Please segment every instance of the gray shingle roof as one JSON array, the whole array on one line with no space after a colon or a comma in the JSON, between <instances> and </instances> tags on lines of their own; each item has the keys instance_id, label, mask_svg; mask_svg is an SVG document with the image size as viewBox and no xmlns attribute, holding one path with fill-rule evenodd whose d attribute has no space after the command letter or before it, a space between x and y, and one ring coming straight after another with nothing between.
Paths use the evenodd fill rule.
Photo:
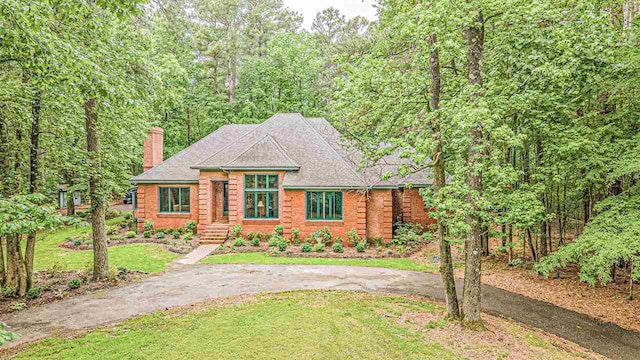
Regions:
<instances>
[{"instance_id":1,"label":"gray shingle roof","mask_svg":"<svg viewBox=\"0 0 640 360\"><path fill-rule=\"evenodd\" d=\"M278 169L287 170L282 185L289 188L353 188L376 187L398 187L406 184L421 185L431 184L431 171L422 171L405 178L395 176L387 180L382 180L382 176L387 172L395 172L399 164L408 164L407 160L394 155L386 157L376 163L361 167L363 156L359 151L342 140L338 131L323 118L305 118L299 114L286 114L281 113L273 116L260 125L226 125L159 165L140 175L133 178L133 182L197 181L199 169L218 169L222 170L245 169Z\"/></svg>"}]
</instances>

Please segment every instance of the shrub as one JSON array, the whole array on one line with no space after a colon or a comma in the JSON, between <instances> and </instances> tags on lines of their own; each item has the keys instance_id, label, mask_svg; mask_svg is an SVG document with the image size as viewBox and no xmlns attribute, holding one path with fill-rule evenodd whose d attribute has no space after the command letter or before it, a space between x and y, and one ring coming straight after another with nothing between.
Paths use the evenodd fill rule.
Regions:
<instances>
[{"instance_id":1,"label":"shrub","mask_svg":"<svg viewBox=\"0 0 640 360\"><path fill-rule=\"evenodd\" d=\"M173 238L175 239L179 239L181 235L181 233L180 232L176 230L177 231L173 231L172 234Z\"/></svg>"},{"instance_id":2,"label":"shrub","mask_svg":"<svg viewBox=\"0 0 640 360\"><path fill-rule=\"evenodd\" d=\"M325 249L325 245L321 243L317 243L314 247L314 251L317 252L323 252Z\"/></svg>"},{"instance_id":3,"label":"shrub","mask_svg":"<svg viewBox=\"0 0 640 360\"><path fill-rule=\"evenodd\" d=\"M280 225L276 225L274 228L273 234L275 235L282 236L284 231L284 229L283 225L279 224Z\"/></svg>"},{"instance_id":4,"label":"shrub","mask_svg":"<svg viewBox=\"0 0 640 360\"><path fill-rule=\"evenodd\" d=\"M256 247L260 246L260 239L259 237L255 237L251 240L251 244Z\"/></svg>"},{"instance_id":5,"label":"shrub","mask_svg":"<svg viewBox=\"0 0 640 360\"><path fill-rule=\"evenodd\" d=\"M136 233L132 231L129 231L125 233L125 237L130 239L131 238L135 238L137 234Z\"/></svg>"},{"instance_id":6,"label":"shrub","mask_svg":"<svg viewBox=\"0 0 640 360\"><path fill-rule=\"evenodd\" d=\"M405 246L401 245L397 245L395 251L399 254L404 254L405 250Z\"/></svg>"},{"instance_id":7,"label":"shrub","mask_svg":"<svg viewBox=\"0 0 640 360\"><path fill-rule=\"evenodd\" d=\"M29 289L26 294L26 297L30 299L35 299L40 298L42 290L40 287L33 287Z\"/></svg>"},{"instance_id":8,"label":"shrub","mask_svg":"<svg viewBox=\"0 0 640 360\"><path fill-rule=\"evenodd\" d=\"M292 240L293 244L297 245L300 243L300 239L299 237L300 233L299 229L295 228L292 228Z\"/></svg>"},{"instance_id":9,"label":"shrub","mask_svg":"<svg viewBox=\"0 0 640 360\"><path fill-rule=\"evenodd\" d=\"M286 250L288 243L285 241L279 241L277 245L278 248L281 252Z\"/></svg>"},{"instance_id":10,"label":"shrub","mask_svg":"<svg viewBox=\"0 0 640 360\"><path fill-rule=\"evenodd\" d=\"M308 242L306 242L302 244L301 247L302 252L307 253L312 251L312 245Z\"/></svg>"},{"instance_id":11,"label":"shrub","mask_svg":"<svg viewBox=\"0 0 640 360\"><path fill-rule=\"evenodd\" d=\"M118 270L117 277L121 280L126 280L127 276L127 275L129 272L129 270L125 267L118 267L117 270Z\"/></svg>"},{"instance_id":12,"label":"shrub","mask_svg":"<svg viewBox=\"0 0 640 360\"><path fill-rule=\"evenodd\" d=\"M334 242L337 243L343 244L344 243L344 239L342 237L338 236L334 238Z\"/></svg>"},{"instance_id":13,"label":"shrub","mask_svg":"<svg viewBox=\"0 0 640 360\"><path fill-rule=\"evenodd\" d=\"M112 225L108 225L107 227L106 225L106 234L109 235L115 235L117 232L117 227Z\"/></svg>"},{"instance_id":14,"label":"shrub","mask_svg":"<svg viewBox=\"0 0 640 360\"><path fill-rule=\"evenodd\" d=\"M185 233L185 228L183 227L177 227L176 230L178 233L183 234Z\"/></svg>"},{"instance_id":15,"label":"shrub","mask_svg":"<svg viewBox=\"0 0 640 360\"><path fill-rule=\"evenodd\" d=\"M236 247L240 247L245 245L244 238L240 237L237 237L234 242L234 246Z\"/></svg>"},{"instance_id":16,"label":"shrub","mask_svg":"<svg viewBox=\"0 0 640 360\"><path fill-rule=\"evenodd\" d=\"M152 231L146 230L148 231L144 231L143 233L143 237L147 238L151 238L152 236Z\"/></svg>"},{"instance_id":17,"label":"shrub","mask_svg":"<svg viewBox=\"0 0 640 360\"><path fill-rule=\"evenodd\" d=\"M129 221L133 220L133 216L130 212L126 212L124 215L124 219L128 221Z\"/></svg>"},{"instance_id":18,"label":"shrub","mask_svg":"<svg viewBox=\"0 0 640 360\"><path fill-rule=\"evenodd\" d=\"M340 243L337 242L333 244L332 248L334 252L339 253L343 253L343 245Z\"/></svg>"},{"instance_id":19,"label":"shrub","mask_svg":"<svg viewBox=\"0 0 640 360\"><path fill-rule=\"evenodd\" d=\"M189 221L185 223L185 228L186 232L193 234L197 233L196 232L197 227L197 223L194 221Z\"/></svg>"},{"instance_id":20,"label":"shrub","mask_svg":"<svg viewBox=\"0 0 640 360\"><path fill-rule=\"evenodd\" d=\"M167 234L172 234L175 230L171 227L167 227L164 232Z\"/></svg>"},{"instance_id":21,"label":"shrub","mask_svg":"<svg viewBox=\"0 0 640 360\"><path fill-rule=\"evenodd\" d=\"M284 238L282 236L278 235L273 235L269 238L268 245L269 243L269 247L277 247L280 242L284 242Z\"/></svg>"},{"instance_id":22,"label":"shrub","mask_svg":"<svg viewBox=\"0 0 640 360\"><path fill-rule=\"evenodd\" d=\"M18 335L17 334L13 332L8 330L6 324L2 322L0 322L0 346L4 344L5 342L9 342L12 341L18 337Z\"/></svg>"},{"instance_id":23,"label":"shrub","mask_svg":"<svg viewBox=\"0 0 640 360\"><path fill-rule=\"evenodd\" d=\"M357 233L356 229L352 228L347 233L347 237L350 243L355 245L360 242L360 239Z\"/></svg>"},{"instance_id":24,"label":"shrub","mask_svg":"<svg viewBox=\"0 0 640 360\"><path fill-rule=\"evenodd\" d=\"M382 244L382 238L380 237L375 237L377 238L370 239L370 243L375 246L381 246Z\"/></svg>"},{"instance_id":25,"label":"shrub","mask_svg":"<svg viewBox=\"0 0 640 360\"><path fill-rule=\"evenodd\" d=\"M143 225L143 231L148 232L153 232L153 225L154 225L153 221L149 220L145 220L144 224Z\"/></svg>"},{"instance_id":26,"label":"shrub","mask_svg":"<svg viewBox=\"0 0 640 360\"><path fill-rule=\"evenodd\" d=\"M27 308L27 305L24 303L14 303L10 305L10 309L13 311L19 311L23 310Z\"/></svg>"},{"instance_id":27,"label":"shrub","mask_svg":"<svg viewBox=\"0 0 640 360\"><path fill-rule=\"evenodd\" d=\"M234 239L241 236L242 230L242 226L239 224L235 224L237 225L234 225L231 231L231 238L235 238Z\"/></svg>"},{"instance_id":28,"label":"shrub","mask_svg":"<svg viewBox=\"0 0 640 360\"><path fill-rule=\"evenodd\" d=\"M316 243L325 245L331 242L332 240L332 235L329 228L327 227L323 227L323 228L316 231L312 233L312 237L315 241Z\"/></svg>"},{"instance_id":29,"label":"shrub","mask_svg":"<svg viewBox=\"0 0 640 360\"><path fill-rule=\"evenodd\" d=\"M75 278L70 281L69 280L68 284L67 284L70 289L75 289L80 288L81 284L82 286L82 282L80 279L76 278Z\"/></svg>"},{"instance_id":30,"label":"shrub","mask_svg":"<svg viewBox=\"0 0 640 360\"><path fill-rule=\"evenodd\" d=\"M397 227L392 243L394 245L403 245L420 240L420 236L424 231L422 226L418 224L404 223Z\"/></svg>"},{"instance_id":31,"label":"shrub","mask_svg":"<svg viewBox=\"0 0 640 360\"><path fill-rule=\"evenodd\" d=\"M12 288L3 287L1 291L2 292L2 296L6 298L14 297L16 294L15 290L11 289Z\"/></svg>"},{"instance_id":32,"label":"shrub","mask_svg":"<svg viewBox=\"0 0 640 360\"><path fill-rule=\"evenodd\" d=\"M366 243L364 242L359 242L355 244L356 251L361 253L365 251L366 247Z\"/></svg>"},{"instance_id":33,"label":"shrub","mask_svg":"<svg viewBox=\"0 0 640 360\"><path fill-rule=\"evenodd\" d=\"M106 219L113 219L118 217L122 215L121 214L120 212L116 210L111 210L113 211L108 211L106 215L105 216Z\"/></svg>"},{"instance_id":34,"label":"shrub","mask_svg":"<svg viewBox=\"0 0 640 360\"><path fill-rule=\"evenodd\" d=\"M82 240L80 239L75 239L73 242L75 246L80 246L82 244Z\"/></svg>"},{"instance_id":35,"label":"shrub","mask_svg":"<svg viewBox=\"0 0 640 360\"><path fill-rule=\"evenodd\" d=\"M156 234L156 238L159 239L164 239L165 237L165 233L161 231L158 231Z\"/></svg>"},{"instance_id":36,"label":"shrub","mask_svg":"<svg viewBox=\"0 0 640 360\"><path fill-rule=\"evenodd\" d=\"M192 240L193 236L193 233L189 232L187 232L183 235L183 239L184 241L188 241Z\"/></svg>"}]
</instances>

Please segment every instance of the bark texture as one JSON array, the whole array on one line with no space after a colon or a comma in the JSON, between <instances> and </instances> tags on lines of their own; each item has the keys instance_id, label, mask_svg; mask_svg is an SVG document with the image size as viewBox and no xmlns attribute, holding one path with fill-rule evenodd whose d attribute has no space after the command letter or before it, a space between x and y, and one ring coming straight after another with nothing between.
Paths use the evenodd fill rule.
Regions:
<instances>
[{"instance_id":1,"label":"bark texture","mask_svg":"<svg viewBox=\"0 0 640 360\"><path fill-rule=\"evenodd\" d=\"M439 219L438 224L438 236L440 243L440 259L441 257L440 271L445 290L445 299L448 316L456 319L460 317L460 313L455 284L451 252L450 246L446 238L446 231L445 226ZM437 117L431 124L432 137L436 145L433 156L434 188L434 195L437 196L445 185L446 178L441 131ZM439 103L441 88L441 80L439 55L437 47L437 36L433 33L430 37L429 42L433 49L429 56L429 66L431 81L430 89L431 95L430 104L432 111L436 112L439 108Z\"/></svg>"},{"instance_id":2,"label":"bark texture","mask_svg":"<svg viewBox=\"0 0 640 360\"><path fill-rule=\"evenodd\" d=\"M476 324L481 326L480 306L481 302L481 263L482 227L481 218L478 214L479 209L474 197L480 195L483 191L481 168L483 162L481 149L483 138L480 124L474 123L468 132L470 140L467 150L466 158L467 172L466 177L467 184L471 193L467 195L467 201L473 209L466 219L470 229L465 240L465 272L462 310L464 323L468 326L476 327ZM482 86L482 73L481 62L483 54L484 33L482 12L479 12L474 23L464 30L464 36L467 43L468 84L477 87L474 97L479 97Z\"/></svg>"},{"instance_id":3,"label":"bark texture","mask_svg":"<svg viewBox=\"0 0 640 360\"><path fill-rule=\"evenodd\" d=\"M38 191L39 179L39 154L40 150L39 146L40 126L40 118L42 93L39 89L35 89L32 104L32 122L30 138L31 142L30 151L30 168L29 191L32 195ZM36 237L36 233L32 233L28 235L25 249L26 281L27 290L31 288L33 271Z\"/></svg>"},{"instance_id":4,"label":"bark texture","mask_svg":"<svg viewBox=\"0 0 640 360\"><path fill-rule=\"evenodd\" d=\"M91 165L89 180L89 191L92 222L94 262L93 271L93 279L98 280L107 276L109 270L106 232L105 205L102 194L100 194L100 175L101 171L100 160L100 148L99 133L97 123L97 105L95 99L89 99L85 104L85 122L87 138L87 149Z\"/></svg>"}]
</instances>

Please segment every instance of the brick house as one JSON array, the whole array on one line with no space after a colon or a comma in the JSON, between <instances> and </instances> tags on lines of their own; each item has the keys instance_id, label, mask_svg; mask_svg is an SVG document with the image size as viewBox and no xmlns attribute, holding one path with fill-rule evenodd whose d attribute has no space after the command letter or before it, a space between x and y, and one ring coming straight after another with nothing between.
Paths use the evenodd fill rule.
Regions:
<instances>
[{"instance_id":1,"label":"brick house","mask_svg":"<svg viewBox=\"0 0 640 360\"><path fill-rule=\"evenodd\" d=\"M422 171L405 178L395 177L382 181L382 174L395 171L404 160L391 156L372 166L360 167L362 156L356 149L345 145L336 129L323 118L306 118L299 114L276 114L261 124L242 125L238 124L226 125L163 162L163 131L159 128L153 128L144 144L144 173L131 179L138 187L136 215L141 229L144 220L151 220L156 227L180 227L190 220L196 221L202 241L222 240L231 226L241 223L244 233L255 231L270 233L278 223L283 225L285 236L289 237L293 228L298 228L301 239L324 226L328 227L333 235L345 237L349 229L355 229L360 237L375 238L380 237L386 243L392 240L394 223L401 222L420 223L425 226L434 222L428 215L418 189L432 184L429 171Z\"/></svg>"}]
</instances>

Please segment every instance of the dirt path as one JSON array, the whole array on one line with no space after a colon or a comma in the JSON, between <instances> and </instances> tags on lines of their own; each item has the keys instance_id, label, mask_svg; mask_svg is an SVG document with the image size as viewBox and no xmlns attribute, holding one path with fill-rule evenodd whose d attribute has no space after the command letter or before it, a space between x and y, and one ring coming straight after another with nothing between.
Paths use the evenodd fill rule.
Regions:
<instances>
[{"instance_id":1,"label":"dirt path","mask_svg":"<svg viewBox=\"0 0 640 360\"><path fill-rule=\"evenodd\" d=\"M4 346L12 346L53 335L115 322L138 315L176 306L186 305L210 298L229 296L246 293L308 289L343 290L356 290L423 295L437 299L443 299L439 275L408 271L388 269L342 266L272 265L194 265L180 267L161 275L150 277L137 283L15 313L3 315L0 319L21 335L21 339ZM526 325L533 326L566 339L611 358L620 359L640 359L640 334L623 329L613 324L603 324L584 315L489 286L483 286L483 310L491 314L511 318Z\"/></svg>"}]
</instances>

